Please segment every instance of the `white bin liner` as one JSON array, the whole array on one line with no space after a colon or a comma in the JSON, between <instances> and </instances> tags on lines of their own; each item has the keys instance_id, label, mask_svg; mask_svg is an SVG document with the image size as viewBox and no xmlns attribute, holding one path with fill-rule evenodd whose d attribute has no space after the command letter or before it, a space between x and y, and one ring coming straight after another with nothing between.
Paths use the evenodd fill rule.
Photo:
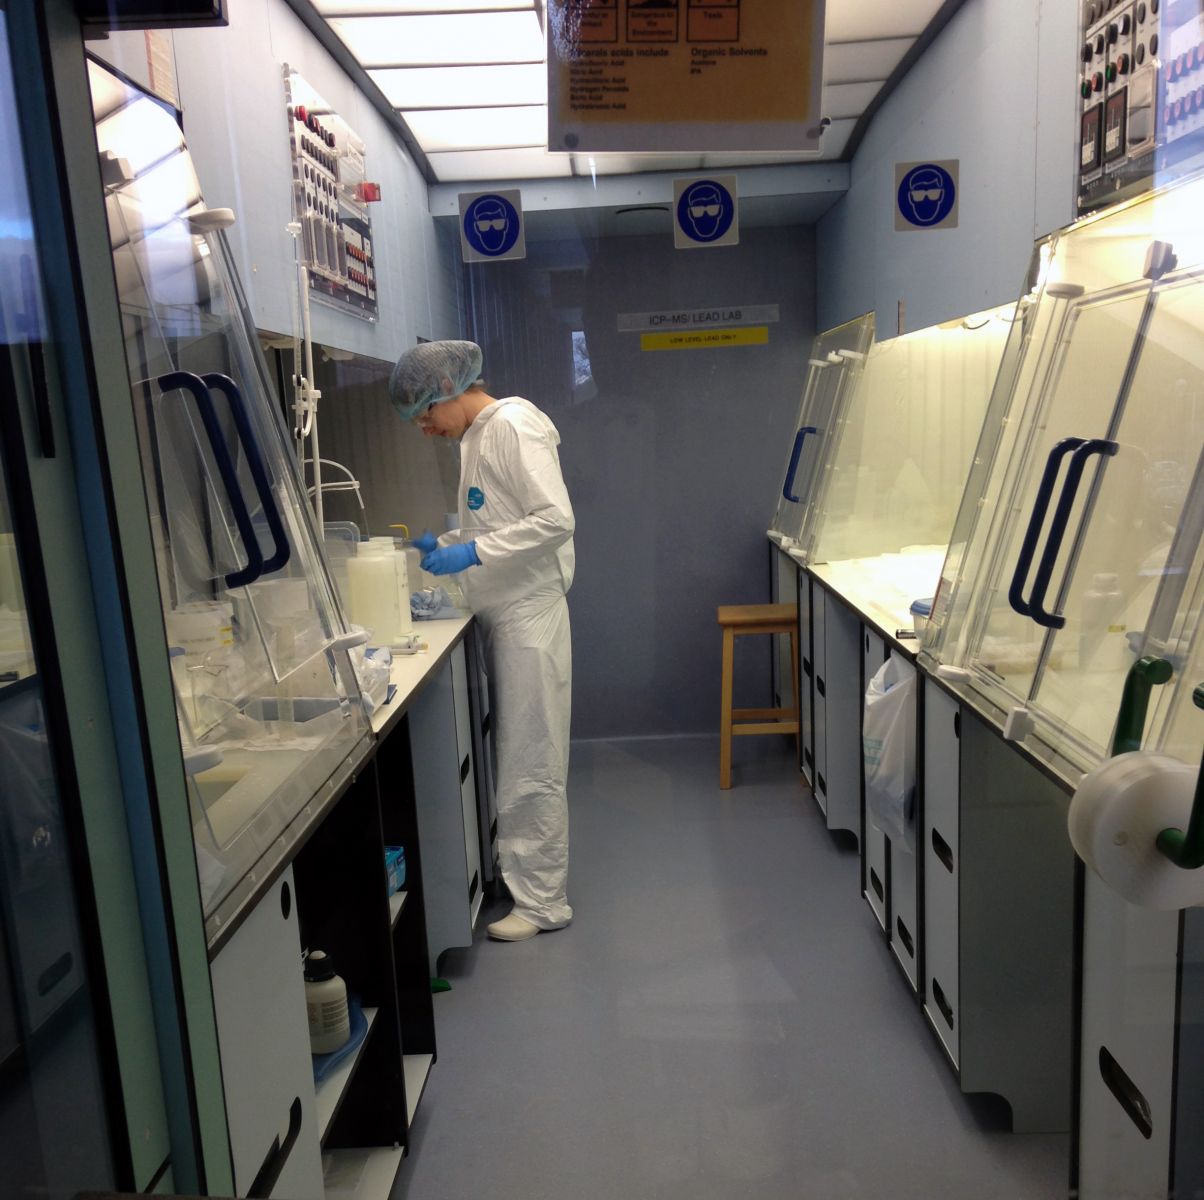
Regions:
<instances>
[{"instance_id":1,"label":"white bin liner","mask_svg":"<svg viewBox=\"0 0 1204 1200\"><path fill-rule=\"evenodd\" d=\"M865 776L866 812L873 824L902 848L914 850L915 736L915 706L916 684L915 671L908 668L893 654L875 674L868 685L865 698L862 741Z\"/></svg>"}]
</instances>

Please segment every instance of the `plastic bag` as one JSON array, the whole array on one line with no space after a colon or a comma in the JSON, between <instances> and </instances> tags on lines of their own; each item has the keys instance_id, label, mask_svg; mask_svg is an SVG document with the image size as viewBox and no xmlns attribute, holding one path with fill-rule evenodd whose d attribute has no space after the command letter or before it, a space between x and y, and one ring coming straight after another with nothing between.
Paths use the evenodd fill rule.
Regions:
<instances>
[{"instance_id":1,"label":"plastic bag","mask_svg":"<svg viewBox=\"0 0 1204 1200\"><path fill-rule=\"evenodd\" d=\"M914 847L913 819L915 784L915 672L906 668L897 656L891 656L870 680L865 697L862 738L867 816L876 827L901 846L910 850Z\"/></svg>"}]
</instances>

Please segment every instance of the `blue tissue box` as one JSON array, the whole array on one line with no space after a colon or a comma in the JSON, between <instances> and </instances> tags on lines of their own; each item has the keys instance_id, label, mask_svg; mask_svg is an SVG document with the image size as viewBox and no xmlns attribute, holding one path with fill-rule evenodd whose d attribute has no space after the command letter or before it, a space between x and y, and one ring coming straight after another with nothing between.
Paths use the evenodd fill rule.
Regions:
<instances>
[{"instance_id":1,"label":"blue tissue box","mask_svg":"<svg viewBox=\"0 0 1204 1200\"><path fill-rule=\"evenodd\" d=\"M388 895L393 895L405 885L406 871L404 847L385 847L385 859L388 887Z\"/></svg>"}]
</instances>

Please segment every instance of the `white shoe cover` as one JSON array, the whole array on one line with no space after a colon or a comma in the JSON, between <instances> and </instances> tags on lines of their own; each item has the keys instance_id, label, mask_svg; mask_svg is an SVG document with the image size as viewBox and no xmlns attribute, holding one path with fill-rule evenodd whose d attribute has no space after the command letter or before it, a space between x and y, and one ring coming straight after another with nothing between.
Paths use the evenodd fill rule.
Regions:
<instances>
[{"instance_id":1,"label":"white shoe cover","mask_svg":"<svg viewBox=\"0 0 1204 1200\"><path fill-rule=\"evenodd\" d=\"M535 936L540 932L539 927L512 913L504 918L487 926L487 932L490 937L499 940L513 942L526 940Z\"/></svg>"}]
</instances>

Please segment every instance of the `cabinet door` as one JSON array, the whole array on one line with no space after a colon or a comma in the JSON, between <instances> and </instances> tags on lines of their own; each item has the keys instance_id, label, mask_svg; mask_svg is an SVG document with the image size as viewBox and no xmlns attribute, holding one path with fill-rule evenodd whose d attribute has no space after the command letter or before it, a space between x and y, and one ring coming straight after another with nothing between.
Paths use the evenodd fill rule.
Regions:
<instances>
[{"instance_id":1,"label":"cabinet door","mask_svg":"<svg viewBox=\"0 0 1204 1200\"><path fill-rule=\"evenodd\" d=\"M827 784L828 788L827 824L829 829L846 830L861 838L861 771L860 716L862 700L861 683L861 625L857 617L840 603L829 599L826 606L825 629L826 739Z\"/></svg>"},{"instance_id":2,"label":"cabinet door","mask_svg":"<svg viewBox=\"0 0 1204 1200\"><path fill-rule=\"evenodd\" d=\"M814 656L814 702L813 727L815 774L814 796L820 809L826 816L828 808L827 751L828 710L826 673L826 627L828 606L827 595L823 588L811 584L812 644Z\"/></svg>"},{"instance_id":3,"label":"cabinet door","mask_svg":"<svg viewBox=\"0 0 1204 1200\"><path fill-rule=\"evenodd\" d=\"M924 857L924 1009L954 1065L958 1065L960 1023L958 985L959 806L960 722L959 705L937 685L926 679L924 689L923 815L918 850Z\"/></svg>"},{"instance_id":4,"label":"cabinet door","mask_svg":"<svg viewBox=\"0 0 1204 1200\"><path fill-rule=\"evenodd\" d=\"M888 929L889 909L887 898L888 870L888 840L884 832L874 824L868 809L865 814L863 848L863 895L883 930ZM887 651L884 639L864 626L862 632L862 671L863 691L885 660Z\"/></svg>"},{"instance_id":5,"label":"cabinet door","mask_svg":"<svg viewBox=\"0 0 1204 1200\"><path fill-rule=\"evenodd\" d=\"M1084 893L1079 1131L1079 1194L1086 1200L1099 1200L1108 1196L1165 1197L1169 1192L1180 913L1144 910L1127 903L1090 871L1086 871Z\"/></svg>"},{"instance_id":6,"label":"cabinet door","mask_svg":"<svg viewBox=\"0 0 1204 1200\"><path fill-rule=\"evenodd\" d=\"M774 702L776 707L789 708L794 707L794 665L791 657L792 641L788 635L773 635L774 644L773 667L773 682ZM772 553L774 583L773 592L773 603L795 605L797 593L796 575L798 569L789 556L775 549Z\"/></svg>"},{"instance_id":7,"label":"cabinet door","mask_svg":"<svg viewBox=\"0 0 1204 1200\"><path fill-rule=\"evenodd\" d=\"M889 870L888 912L890 945L913 988L919 989L918 859L915 823L907 827L907 837L887 839ZM916 672L915 665L889 647L886 654L896 656L903 671L914 679ZM914 761L916 726L914 722L907 732L912 741L912 761Z\"/></svg>"},{"instance_id":8,"label":"cabinet door","mask_svg":"<svg viewBox=\"0 0 1204 1200\"><path fill-rule=\"evenodd\" d=\"M292 871L290 867L249 915L211 965L211 975L237 1194L247 1196L257 1179L276 1179L268 1194L295 1200L321 1200L324 1196L298 922L294 899Z\"/></svg>"},{"instance_id":9,"label":"cabinet door","mask_svg":"<svg viewBox=\"0 0 1204 1200\"><path fill-rule=\"evenodd\" d=\"M466 947L472 944L472 886L475 873L469 870L464 796L466 779L461 779L465 755L461 753L457 722L453 660L447 661L435 675L410 710L408 719L413 755L413 773L421 852L429 954L432 974L441 951L451 947ZM479 852L475 846L476 829L474 799L472 834L474 840L473 855L477 863L475 876L479 896Z\"/></svg>"},{"instance_id":10,"label":"cabinet door","mask_svg":"<svg viewBox=\"0 0 1204 1200\"><path fill-rule=\"evenodd\" d=\"M456 716L456 740L463 832L470 913L470 924L474 925L482 903L480 850L477 805L477 789L474 766L466 650L462 641L454 649L451 656L454 707Z\"/></svg>"},{"instance_id":11,"label":"cabinet door","mask_svg":"<svg viewBox=\"0 0 1204 1200\"><path fill-rule=\"evenodd\" d=\"M993 1091L1009 1100L1015 1132L1058 1132L1070 1129L1074 1033L1075 919L1075 858L1066 833L1068 794L968 709L961 710L959 922L960 1077L964 1092Z\"/></svg>"},{"instance_id":12,"label":"cabinet door","mask_svg":"<svg viewBox=\"0 0 1204 1200\"><path fill-rule=\"evenodd\" d=\"M811 579L804 570L797 570L797 599L799 614L799 636L800 723L801 727L800 766L807 785L814 787L815 762L814 757L815 733L814 710L814 669L812 643Z\"/></svg>"}]
</instances>

